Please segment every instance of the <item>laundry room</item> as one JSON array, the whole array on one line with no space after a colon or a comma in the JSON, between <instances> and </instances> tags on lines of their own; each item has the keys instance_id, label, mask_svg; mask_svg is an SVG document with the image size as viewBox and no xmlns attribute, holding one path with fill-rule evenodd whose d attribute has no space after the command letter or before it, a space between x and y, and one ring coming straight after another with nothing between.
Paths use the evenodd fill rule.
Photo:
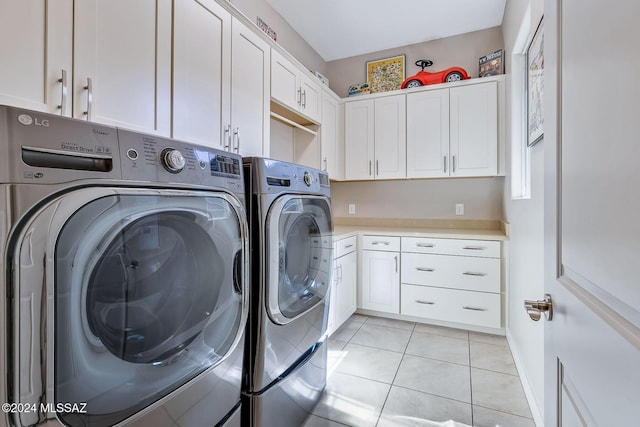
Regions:
<instances>
[{"instance_id":1,"label":"laundry room","mask_svg":"<svg viewBox=\"0 0 640 427\"><path fill-rule=\"evenodd\" d=\"M371 426L512 427L634 425L640 386L640 302L634 254L640 253L639 200L628 192L629 184L640 180L636 131L640 64L629 52L638 51L640 6L631 1L608 3L574 0L350 0L0 0L0 284L5 291L0 299L0 427L308 427Z\"/></svg>"}]
</instances>

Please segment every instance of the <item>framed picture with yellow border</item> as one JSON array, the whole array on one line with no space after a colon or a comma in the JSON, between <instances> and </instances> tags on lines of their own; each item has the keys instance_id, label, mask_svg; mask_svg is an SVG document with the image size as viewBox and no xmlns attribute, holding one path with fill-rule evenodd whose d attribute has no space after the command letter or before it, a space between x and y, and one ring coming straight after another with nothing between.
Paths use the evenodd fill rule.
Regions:
<instances>
[{"instance_id":1,"label":"framed picture with yellow border","mask_svg":"<svg viewBox=\"0 0 640 427\"><path fill-rule=\"evenodd\" d=\"M366 62L367 78L370 88L370 93L376 93L402 89L401 85L405 78L405 55L398 56L372 61Z\"/></svg>"}]
</instances>

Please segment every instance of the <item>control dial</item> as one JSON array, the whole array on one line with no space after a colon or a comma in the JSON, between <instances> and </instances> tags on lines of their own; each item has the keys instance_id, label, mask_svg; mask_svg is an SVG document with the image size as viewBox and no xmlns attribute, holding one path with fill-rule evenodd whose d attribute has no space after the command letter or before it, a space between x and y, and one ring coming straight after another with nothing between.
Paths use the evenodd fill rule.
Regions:
<instances>
[{"instance_id":1,"label":"control dial","mask_svg":"<svg viewBox=\"0 0 640 427\"><path fill-rule=\"evenodd\" d=\"M178 173L183 170L186 164L185 158L179 150L171 148L166 148L161 152L160 159L161 157L161 162L165 169L171 173Z\"/></svg>"},{"instance_id":2,"label":"control dial","mask_svg":"<svg viewBox=\"0 0 640 427\"><path fill-rule=\"evenodd\" d=\"M303 179L306 185L309 186L314 182L314 178L312 174L306 171L305 170L303 177Z\"/></svg>"}]
</instances>

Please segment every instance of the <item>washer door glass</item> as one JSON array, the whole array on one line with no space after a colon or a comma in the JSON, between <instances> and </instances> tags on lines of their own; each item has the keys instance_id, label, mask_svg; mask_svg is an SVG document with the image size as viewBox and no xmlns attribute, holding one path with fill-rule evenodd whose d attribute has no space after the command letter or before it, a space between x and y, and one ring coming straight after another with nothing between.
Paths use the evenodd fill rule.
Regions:
<instances>
[{"instance_id":1,"label":"washer door glass","mask_svg":"<svg viewBox=\"0 0 640 427\"><path fill-rule=\"evenodd\" d=\"M286 323L308 311L323 300L328 291L330 280L332 254L331 221L331 211L328 199L313 197L297 197L286 196L274 204L273 217L269 220L277 220L278 237L277 241L278 261L277 290L277 309L272 311L272 316L282 323ZM271 298L275 299L276 292L270 288Z\"/></svg>"},{"instance_id":2,"label":"washer door glass","mask_svg":"<svg viewBox=\"0 0 640 427\"><path fill-rule=\"evenodd\" d=\"M56 279L56 349L56 402L87 402L87 414L58 414L69 425L112 425L137 412L221 361L235 347L242 332L245 301L242 294L242 270L244 244L240 216L227 197L201 197L113 195L88 203L72 216L61 231L55 251Z\"/></svg>"}]
</instances>

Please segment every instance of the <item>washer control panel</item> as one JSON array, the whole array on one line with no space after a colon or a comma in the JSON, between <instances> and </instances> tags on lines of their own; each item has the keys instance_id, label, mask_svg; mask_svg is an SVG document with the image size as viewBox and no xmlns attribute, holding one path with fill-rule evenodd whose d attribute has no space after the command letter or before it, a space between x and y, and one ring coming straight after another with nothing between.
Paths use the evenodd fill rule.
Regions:
<instances>
[{"instance_id":1,"label":"washer control panel","mask_svg":"<svg viewBox=\"0 0 640 427\"><path fill-rule=\"evenodd\" d=\"M118 136L121 154L123 179L159 182L173 182L212 186L231 186L237 191L241 191L242 182L241 165L241 157L236 154L175 140L118 129Z\"/></svg>"}]
</instances>

